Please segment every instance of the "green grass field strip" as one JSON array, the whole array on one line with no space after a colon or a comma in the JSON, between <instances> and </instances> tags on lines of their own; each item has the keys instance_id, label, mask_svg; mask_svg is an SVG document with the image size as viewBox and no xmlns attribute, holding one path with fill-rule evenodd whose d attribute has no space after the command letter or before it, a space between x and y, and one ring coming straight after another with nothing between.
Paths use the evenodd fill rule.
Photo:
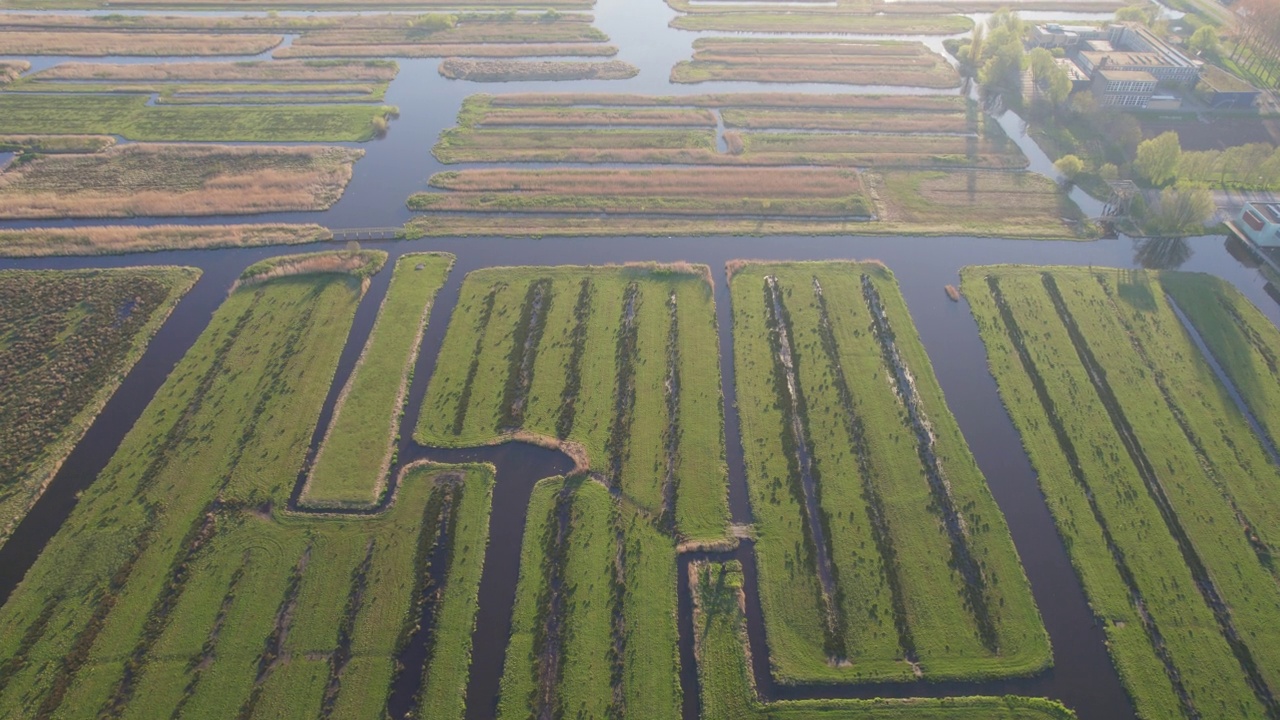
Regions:
<instances>
[{"instance_id":1,"label":"green grass field strip","mask_svg":"<svg viewBox=\"0 0 1280 720\"><path fill-rule=\"evenodd\" d=\"M1227 283L1206 276L1182 274L1168 274L1162 277L1162 285L1184 311L1233 383L1258 422L1265 430L1273 446L1280 446L1280 334L1265 316Z\"/></svg>"},{"instance_id":2,"label":"green grass field strip","mask_svg":"<svg viewBox=\"0 0 1280 720\"><path fill-rule=\"evenodd\" d=\"M0 115L5 116L5 132L19 134L96 134L119 135L134 141L241 141L316 142L362 141L375 137L374 118L387 118L395 110L386 106L336 105L306 105L233 107L199 106L162 107L147 105L148 97L144 95L107 96L98 94L90 97L30 94L0 93Z\"/></svg>"},{"instance_id":3,"label":"green grass field strip","mask_svg":"<svg viewBox=\"0 0 1280 720\"><path fill-rule=\"evenodd\" d=\"M551 712L584 717L628 716L675 717L681 702L674 611L675 556L673 543L641 515L615 501L601 483L579 477L544 481L536 487L529 508L511 640L507 652L498 716L505 719Z\"/></svg>"},{"instance_id":4,"label":"green grass field strip","mask_svg":"<svg viewBox=\"0 0 1280 720\"><path fill-rule=\"evenodd\" d=\"M1220 423L1196 421L1208 412L1195 406L1182 404L1161 372L1184 370L1164 353L1175 348L1184 357L1200 359L1195 348L1159 292L1143 281L1151 278L1141 273L1132 278L1068 277L1060 285L1049 275L1045 286L1078 346L1090 349L1084 363L1100 369L1092 376L1104 378L1101 392L1126 445L1165 522L1197 580L1197 584L1256 694L1272 714L1280 714L1274 695L1277 677L1270 667L1274 614L1280 605L1280 589L1276 585L1268 549L1250 542L1251 526L1225 484L1219 481L1215 465L1236 473L1236 454L1229 445L1206 445L1196 425L1214 432ZM1118 352L1113 337L1128 337L1131 352ZM1279 479L1274 468L1259 457L1271 477L1270 488ZM1153 386L1147 377L1155 377L1160 402L1150 403ZM1179 339L1173 347L1160 343L1160 337ZM1240 421L1229 405L1222 409ZM1234 523L1238 533L1223 532ZM1200 378L1214 388L1210 376ZM1132 315L1125 311L1132 306L1138 311Z\"/></svg>"},{"instance_id":5,"label":"green grass field strip","mask_svg":"<svg viewBox=\"0 0 1280 720\"><path fill-rule=\"evenodd\" d=\"M873 265L783 264L734 268L734 285L766 288L765 275L774 276L785 305L814 464L820 507L817 515L826 533L848 620L846 646L854 650L848 665L831 668L816 650L822 645L817 610L788 550L804 542L800 502L783 503L782 482L789 475L786 448L764 440L776 434L785 443L787 421L779 414L759 374L773 365L764 341L751 339L768 320L758 320L746 290L734 290L739 364L739 392L743 394L743 428L759 541L757 547L772 660L780 678L903 678L913 670L900 660L918 654L925 676L977 677L1035 672L1049 660L1048 642L1002 519L942 399L918 338L901 330L907 312L888 272ZM907 406L887 380L892 364L911 368L916 389L909 407L935 430L927 452L913 428ZM951 561L958 539L986 579L977 587L990 611L986 642L972 607L976 593ZM893 326L893 363L875 334L870 298L877 296ZM936 510L942 482L949 486L955 524L966 530L948 534L946 517ZM855 404L845 407L839 387L853 378L868 378L850 393ZM954 595L937 592L939 577L950 577ZM856 278L860 268L875 285L869 294ZM930 484L925 458L936 456L935 482ZM780 428L766 436L763 427ZM891 585L885 570L895 571Z\"/></svg>"},{"instance_id":6,"label":"green grass field strip","mask_svg":"<svg viewBox=\"0 0 1280 720\"><path fill-rule=\"evenodd\" d=\"M454 259L452 255L415 253L402 256L395 266L391 283L366 346L338 400L333 419L318 452L299 502L308 507L366 507L377 503L386 486L405 397L435 295L446 280Z\"/></svg>"},{"instance_id":7,"label":"green grass field strip","mask_svg":"<svg viewBox=\"0 0 1280 720\"><path fill-rule=\"evenodd\" d=\"M1111 414L1097 392L1065 392L1069 388L1089 388L1093 383L1042 278L1034 269L990 268L965 271L993 368L1006 403L1040 474L1041 486L1089 595L1094 612L1105 619L1113 658L1143 717L1168 717L1218 711L1229 706L1238 717L1265 715L1205 599L1185 589L1196 584L1184 551L1168 530L1155 494L1145 486L1133 461L1120 460L1128 452L1115 425L1098 427L1095 418ZM1078 284L1068 271L1054 271L1059 279ZM1141 635L1131 631L1135 622L1145 631ZM1092 452L1080 453L1076 447L1092 447ZM1204 491L1212 494L1212 483L1205 483Z\"/></svg>"},{"instance_id":8,"label":"green grass field strip","mask_svg":"<svg viewBox=\"0 0 1280 720\"><path fill-rule=\"evenodd\" d=\"M759 129L805 129L842 131L882 131L886 128L893 128L895 132L941 132L962 133L975 132L974 124L963 110L931 112L918 110L909 112L862 110L784 110L741 108L731 108L721 111L726 128Z\"/></svg>"},{"instance_id":9,"label":"green grass field strip","mask_svg":"<svg viewBox=\"0 0 1280 720\"><path fill-rule=\"evenodd\" d=\"M0 546L44 491L65 458L124 379L175 306L201 275L191 268L132 268L116 270L72 271L11 271L0 274L0 358L4 359L0 385L0 421L6 429L0 448Z\"/></svg>"},{"instance_id":10,"label":"green grass field strip","mask_svg":"<svg viewBox=\"0 0 1280 720\"><path fill-rule=\"evenodd\" d=\"M499 720L534 716L547 709L550 699L539 692L543 675L554 688L560 673L559 661L549 666L545 658L555 655L565 614L564 602L558 591L564 584L564 553L569 497L565 490L565 480L558 478L540 481L532 491L521 549L520 573L512 615L512 627L505 657L497 714Z\"/></svg>"},{"instance_id":11,"label":"green grass field strip","mask_svg":"<svg viewBox=\"0 0 1280 720\"><path fill-rule=\"evenodd\" d=\"M74 708L99 708L112 696L128 651L148 647L155 639L144 631L151 609L165 607L164 587L182 579L172 574L174 548L192 531L216 492L253 484L259 493L269 489L262 478L285 481L276 494L287 498L287 465L296 464L306 443L301 425L290 431L286 419L318 411L346 326L333 317L350 319L358 293L358 284L338 276L290 278L232 294L185 362L178 367L117 454L5 607L3 623L23 625L24 605L43 607L50 597L97 597L89 603L59 604L58 632L45 635L30 651L20 677L53 656L57 670L6 687L0 704L55 710L71 699ZM208 421L210 442L186 443ZM243 368L234 384L223 373L229 368ZM191 487L190 478L211 478L202 486ZM98 523L109 523L114 531L102 532ZM134 496L144 502L121 503ZM236 482L248 474L254 482Z\"/></svg>"},{"instance_id":12,"label":"green grass field strip","mask_svg":"<svg viewBox=\"0 0 1280 720\"><path fill-rule=\"evenodd\" d=\"M742 568L735 560L724 563L704 561L692 563L689 568L691 589L694 596L694 623L702 700L702 717L708 720L741 720L745 718L769 718L773 720L816 720L836 717L852 720L898 718L918 720L962 720L970 718L1035 720L1048 719L1066 720L1076 715L1055 701L1014 696L994 697L956 697L935 699L873 700L814 700L761 703L757 697L744 651L746 640L745 619L742 609Z\"/></svg>"},{"instance_id":13,"label":"green grass field strip","mask_svg":"<svg viewBox=\"0 0 1280 720\"><path fill-rule=\"evenodd\" d=\"M715 542L724 540L728 519L721 411L714 405L719 395L712 293L702 268L683 266L640 266L616 268L507 268L479 270L466 278L414 435L425 444L464 446L491 443L523 432L582 449L591 468L602 473L655 522L666 512L674 517L676 534L684 541ZM674 364L678 364L679 383L667 385ZM671 347L672 319L677 318L674 354ZM667 303L675 293L674 309Z\"/></svg>"},{"instance_id":14,"label":"green grass field strip","mask_svg":"<svg viewBox=\"0 0 1280 720\"><path fill-rule=\"evenodd\" d=\"M552 283L545 278L531 283L528 287L508 358L508 365L498 424L499 430L514 430L524 424L524 411L532 383L537 354L546 326L548 306L553 302Z\"/></svg>"},{"instance_id":15,"label":"green grass field strip","mask_svg":"<svg viewBox=\"0 0 1280 720\"><path fill-rule=\"evenodd\" d=\"M309 439L300 417L317 417L359 296L360 282L340 274L312 274L277 279L234 291L131 433L117 455L0 614L0 624L16 629L0 638L1 704L24 716L30 711L73 717L152 717L186 708L227 718L241 713L274 716L381 716L391 684L396 643L410 606L412 584L403 579L412 566L424 508L439 476L465 474L466 491L453 518L455 560L436 612L440 621L422 699L424 716L460 718L492 483L491 469L418 467L406 473L390 511L377 516L343 518L282 512Z\"/></svg>"}]
</instances>

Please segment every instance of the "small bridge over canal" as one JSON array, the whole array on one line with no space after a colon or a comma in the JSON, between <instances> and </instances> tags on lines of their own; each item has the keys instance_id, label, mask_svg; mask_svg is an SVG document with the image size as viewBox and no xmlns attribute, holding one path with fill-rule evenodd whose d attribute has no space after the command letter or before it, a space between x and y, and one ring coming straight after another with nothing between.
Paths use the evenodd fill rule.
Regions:
<instances>
[{"instance_id":1,"label":"small bridge over canal","mask_svg":"<svg viewBox=\"0 0 1280 720\"><path fill-rule=\"evenodd\" d=\"M337 228L331 229L334 241L364 240L384 240L395 239L402 236L403 227L374 227L372 228Z\"/></svg>"}]
</instances>

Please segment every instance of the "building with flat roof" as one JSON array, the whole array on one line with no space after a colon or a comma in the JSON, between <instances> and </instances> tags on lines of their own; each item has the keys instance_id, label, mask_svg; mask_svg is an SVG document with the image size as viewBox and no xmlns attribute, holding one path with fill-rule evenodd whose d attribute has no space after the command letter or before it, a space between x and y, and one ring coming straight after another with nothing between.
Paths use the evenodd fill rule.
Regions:
<instances>
[{"instance_id":1,"label":"building with flat roof","mask_svg":"<svg viewBox=\"0 0 1280 720\"><path fill-rule=\"evenodd\" d=\"M1205 66L1196 89L1198 93L1208 106L1213 109L1247 110L1254 107L1261 91L1234 75L1216 66Z\"/></svg>"},{"instance_id":2,"label":"building with flat roof","mask_svg":"<svg viewBox=\"0 0 1280 720\"><path fill-rule=\"evenodd\" d=\"M1201 63L1187 56L1182 50L1166 41L1141 24L1135 23L1126 23L1110 26L1108 36L1109 40L1115 48L1134 54L1153 55L1148 67L1136 68L1146 70L1162 81L1169 82L1190 83L1195 81L1200 74Z\"/></svg>"},{"instance_id":3,"label":"building with flat roof","mask_svg":"<svg viewBox=\"0 0 1280 720\"><path fill-rule=\"evenodd\" d=\"M1146 108L1155 92L1158 81L1155 76L1145 71L1118 69L1105 67L1097 69L1093 74L1092 88L1100 107Z\"/></svg>"},{"instance_id":4,"label":"building with flat roof","mask_svg":"<svg viewBox=\"0 0 1280 720\"><path fill-rule=\"evenodd\" d=\"M1280 248L1280 203L1248 202L1241 211L1239 220L1236 224L1237 229L1245 235L1246 239L1263 248Z\"/></svg>"},{"instance_id":5,"label":"building with flat roof","mask_svg":"<svg viewBox=\"0 0 1280 720\"><path fill-rule=\"evenodd\" d=\"M1033 27L1032 42L1036 47L1074 49L1084 40L1105 39L1109 36L1106 29L1093 26L1070 26L1052 23Z\"/></svg>"}]
</instances>

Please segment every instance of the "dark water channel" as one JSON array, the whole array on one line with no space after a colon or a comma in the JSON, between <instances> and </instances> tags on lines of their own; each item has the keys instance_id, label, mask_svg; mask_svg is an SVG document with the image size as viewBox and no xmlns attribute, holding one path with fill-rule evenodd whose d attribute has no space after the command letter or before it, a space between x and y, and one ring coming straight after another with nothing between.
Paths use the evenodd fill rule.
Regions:
<instances>
[{"instance_id":1,"label":"dark water channel","mask_svg":"<svg viewBox=\"0 0 1280 720\"><path fill-rule=\"evenodd\" d=\"M771 678L751 543L725 555L682 555L679 565L679 622L685 719L697 718L699 707L686 565L698 556L741 560L746 582L748 630L756 685L763 699L903 697L1009 693L1057 698L1090 720L1125 720L1135 713L1116 676L1097 625L1047 509L1019 437L1001 403L975 323L964 302L951 303L942 292L965 264L1023 263L1138 268L1145 259L1138 244L1125 239L1080 243L941 237L780 237L529 239L440 238L409 242L362 242L393 254L426 250L453 252L459 258L431 313L402 424L398 461L489 462L498 470L475 629L467 715L470 720L493 718L509 633L528 498L537 480L566 472L573 464L560 453L523 444L456 450L422 448L412 441L413 429L465 274L487 266L687 261L711 266L715 280L731 515L736 523L751 523L737 408L730 299L723 265L730 259L880 259L894 271L951 409L1006 518L1053 645L1055 668L1031 678L975 683L879 683L852 685L780 686ZM343 198L327 212L174 219L132 218L91 224L318 222L334 228L394 226L412 217L403 201L443 167L430 153L441 130L451 126L463 98L477 92L611 92L671 95L738 91L932 93L918 88L738 83L670 84L667 77L674 63L690 58L692 38L713 34L676 31L666 25L675 14L664 2L598 1L596 24L641 72L632 80L481 85L439 78L436 60L400 60L401 72L385 99L402 110L387 139L356 145L366 151ZM107 462L179 359L202 332L236 276L252 262L275 255L334 247L321 245L156 253L118 257L0 260L0 268L68 268L174 264L202 267L205 274L179 305L0 554L0 603L6 599ZM1231 282L1280 325L1280 294L1218 237L1190 239L1180 269L1210 272ZM329 423L335 402L364 345L390 281L389 269L377 275L361 304L312 439L313 452ZM1032 171L1053 174L1046 157L1024 137L1015 117L1004 115L998 121L1030 157ZM393 694L400 706L417 691L421 673L406 672ZM233 61L248 58L107 58L106 62ZM0 227L84 225L84 221L0 223ZM37 69L85 58L30 58ZM1054 12L1045 19L1097 19ZM941 38L903 38L922 41L938 50ZM1089 200L1072 195L1090 212Z\"/></svg>"},{"instance_id":2,"label":"dark water channel","mask_svg":"<svg viewBox=\"0 0 1280 720\"><path fill-rule=\"evenodd\" d=\"M1134 713L1107 656L1102 630L1095 622L1037 486L1033 470L995 389L974 320L964 305L950 302L941 290L963 265L1013 262L1135 268L1138 246L1125 239L1089 243L1020 241L971 238L726 238L531 239L527 240L450 239L365 243L398 254L435 249L455 253L459 260L432 310L401 430L399 461L490 462L498 472L475 634L468 718L492 718L505 654L528 497L536 480L568 471L572 462L557 452L520 444L461 450L425 449L413 443L412 432L464 276L475 268L519 264L598 264L649 260L701 262L713 267L723 379L732 520L750 522L734 384L731 309L723 263L732 258L791 259L878 258L894 270L951 408L1007 520L1053 644L1055 668L1036 677L979 683L880 683L852 685L780 686L770 676L751 545L746 542L731 555L743 562L747 587L748 632L758 689L765 700L825 697L898 697L1012 693L1058 698L1087 718L1131 718ZM5 599L75 505L77 492L92 483L171 369L205 327L235 277L246 265L271 255L330 246L173 252L106 258L74 258L1 261L0 268L62 268L170 264L203 267L205 274L179 306L58 474L51 487L0 553L0 597ZM1190 239L1184 269L1212 272L1234 283L1274 321L1280 323L1280 306L1270 299L1260 275L1231 256L1220 237ZM331 416L333 404L367 338L390 279L386 269L376 277L360 307L315 434L318 441ZM687 718L697 717L697 676L693 661L685 558L681 559L680 629ZM419 678L406 676L396 693L412 696Z\"/></svg>"}]
</instances>

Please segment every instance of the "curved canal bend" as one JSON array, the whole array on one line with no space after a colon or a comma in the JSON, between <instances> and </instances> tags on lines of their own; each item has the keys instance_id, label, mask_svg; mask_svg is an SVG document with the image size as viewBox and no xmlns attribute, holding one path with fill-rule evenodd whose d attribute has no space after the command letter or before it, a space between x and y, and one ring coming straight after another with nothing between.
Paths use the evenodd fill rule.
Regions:
<instances>
[{"instance_id":1,"label":"curved canal bend","mask_svg":"<svg viewBox=\"0 0 1280 720\"><path fill-rule=\"evenodd\" d=\"M1136 261L1127 240L1087 244L944 238L794 238L783 242L776 238L643 239L634 242L565 240L519 241L451 239L367 245L391 251L391 263L403 253L438 249L459 257L432 310L402 421L398 467L421 459L444 463L489 462L497 469L490 537L481 584L468 698L468 719L493 718L511 618L527 502L537 480L567 472L573 463L559 452L517 443L469 449L431 449L413 443L412 433L464 277L472 270L495 265L687 260L710 265L715 275L731 514L735 523L751 522L736 408L731 306L723 267L730 258L803 259L879 257L894 270L951 408L1008 523L1053 644L1055 668L1034 677L972 683L928 682L785 686L773 683L766 652L752 652L755 682L762 699L920 697L1018 694L1056 698L1088 718L1133 718L1133 709L1110 663L1101 627L1096 624L1036 483L1035 476L986 368L985 352L968 308L948 302L940 290L963 264L1029 262L1131 267ZM331 245L158 253L154 255L3 261L0 268L62 268L170 264L201 266L205 274L179 305L63 466L51 486L0 553L0 602L8 596L74 506L77 493L96 477L176 363L194 343L241 269L263 257L332 246ZM679 623L685 718L697 718L699 698L692 639L692 602L685 570L698 558L737 559L743 563L747 592L748 641L756 649L766 647L752 546L745 543L728 554L688 553L679 557ZM312 455L330 421L337 396L355 365L389 285L390 271L377 274L358 309L312 439ZM1215 237L1192 241L1198 251L1185 269L1209 270L1236 284L1276 322L1280 316L1254 272L1236 263ZM407 673L392 695L411 699L420 679Z\"/></svg>"}]
</instances>

